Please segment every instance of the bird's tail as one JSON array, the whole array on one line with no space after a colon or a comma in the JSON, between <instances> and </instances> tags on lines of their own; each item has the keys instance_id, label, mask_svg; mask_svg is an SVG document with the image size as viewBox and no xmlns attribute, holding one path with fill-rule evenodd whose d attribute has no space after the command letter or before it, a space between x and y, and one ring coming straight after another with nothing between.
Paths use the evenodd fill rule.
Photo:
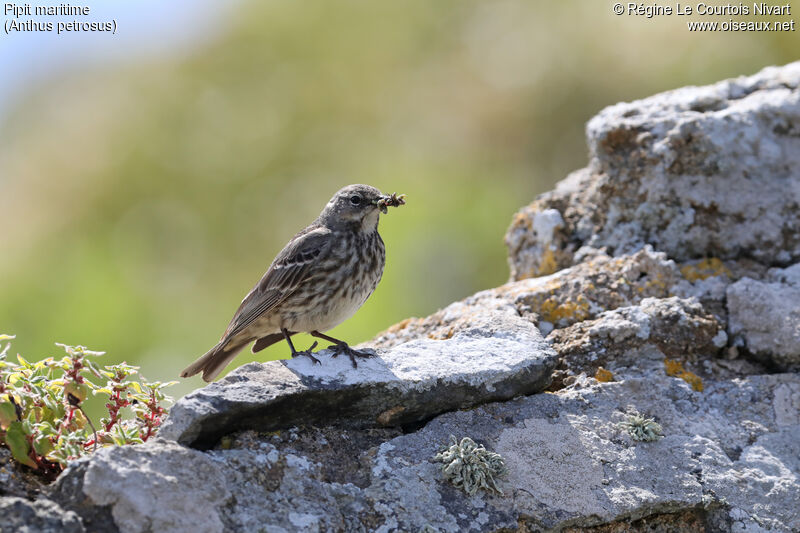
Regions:
<instances>
[{"instance_id":1,"label":"bird's tail","mask_svg":"<svg viewBox=\"0 0 800 533\"><path fill-rule=\"evenodd\" d=\"M247 343L233 343L229 341L223 340L209 351L181 372L180 376L184 378L192 376L202 371L203 373L202 377L204 381L211 382L228 364Z\"/></svg>"}]
</instances>

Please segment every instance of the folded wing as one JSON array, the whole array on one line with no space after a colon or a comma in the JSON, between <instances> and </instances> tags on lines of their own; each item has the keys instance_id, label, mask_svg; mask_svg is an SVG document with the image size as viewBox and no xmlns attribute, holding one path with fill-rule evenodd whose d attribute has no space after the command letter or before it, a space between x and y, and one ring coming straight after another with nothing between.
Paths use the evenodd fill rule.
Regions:
<instances>
[{"instance_id":1,"label":"folded wing","mask_svg":"<svg viewBox=\"0 0 800 533\"><path fill-rule=\"evenodd\" d=\"M323 227L311 227L297 235L278 255L260 281L244 299L223 336L223 340L232 338L250 325L257 318L273 309L299 288L308 277L312 266L325 258L330 250L332 242L331 231Z\"/></svg>"}]
</instances>

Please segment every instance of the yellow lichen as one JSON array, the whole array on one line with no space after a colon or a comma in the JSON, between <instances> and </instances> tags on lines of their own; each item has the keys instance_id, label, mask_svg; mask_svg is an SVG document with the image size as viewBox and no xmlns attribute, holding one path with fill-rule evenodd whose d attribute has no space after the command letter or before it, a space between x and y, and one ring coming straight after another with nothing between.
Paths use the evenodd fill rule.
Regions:
<instances>
[{"instance_id":1,"label":"yellow lichen","mask_svg":"<svg viewBox=\"0 0 800 533\"><path fill-rule=\"evenodd\" d=\"M559 290L564 286L563 279L554 278L550 280L544 285L543 289L548 291L552 294Z\"/></svg>"},{"instance_id":2,"label":"yellow lichen","mask_svg":"<svg viewBox=\"0 0 800 533\"><path fill-rule=\"evenodd\" d=\"M613 373L611 371L607 370L600 366L595 373L594 378L599 382L612 382L614 379Z\"/></svg>"},{"instance_id":3,"label":"yellow lichen","mask_svg":"<svg viewBox=\"0 0 800 533\"><path fill-rule=\"evenodd\" d=\"M704 390L702 379L698 376L688 371L683 371L678 377L682 379L692 386L693 390L700 392Z\"/></svg>"},{"instance_id":4,"label":"yellow lichen","mask_svg":"<svg viewBox=\"0 0 800 533\"><path fill-rule=\"evenodd\" d=\"M529 230L533 229L532 228L532 221L528 214L524 212L520 211L515 214L513 222L511 227L518 227L522 226Z\"/></svg>"},{"instance_id":5,"label":"yellow lichen","mask_svg":"<svg viewBox=\"0 0 800 533\"><path fill-rule=\"evenodd\" d=\"M412 323L420 321L416 318L407 318L398 323L391 326L385 331L388 333L394 333L402 330L408 328Z\"/></svg>"},{"instance_id":6,"label":"yellow lichen","mask_svg":"<svg viewBox=\"0 0 800 533\"><path fill-rule=\"evenodd\" d=\"M555 297L547 298L541 305L538 311L544 320L550 322L555 323L563 319L571 319L584 320L589 317L589 303L581 294L576 301L559 302Z\"/></svg>"},{"instance_id":7,"label":"yellow lichen","mask_svg":"<svg viewBox=\"0 0 800 533\"><path fill-rule=\"evenodd\" d=\"M706 258L694 264L687 264L681 267L680 271L687 280L692 282L722 275L732 277L732 273L723 263L719 258L713 257Z\"/></svg>"},{"instance_id":8,"label":"yellow lichen","mask_svg":"<svg viewBox=\"0 0 800 533\"><path fill-rule=\"evenodd\" d=\"M516 278L513 278L514 281L519 281L536 277L535 271L531 268L529 268L524 271L517 272Z\"/></svg>"},{"instance_id":9,"label":"yellow lichen","mask_svg":"<svg viewBox=\"0 0 800 533\"><path fill-rule=\"evenodd\" d=\"M547 247L543 253L541 259L539 267L537 271L537 276L541 276L548 275L554 273L558 270L558 266L555 254L551 248Z\"/></svg>"},{"instance_id":10,"label":"yellow lichen","mask_svg":"<svg viewBox=\"0 0 800 533\"><path fill-rule=\"evenodd\" d=\"M654 288L658 290L659 293L667 288L666 282L661 275L656 275L655 277L647 281L644 285L645 289L650 289Z\"/></svg>"},{"instance_id":11,"label":"yellow lichen","mask_svg":"<svg viewBox=\"0 0 800 533\"><path fill-rule=\"evenodd\" d=\"M693 390L700 392L704 390L702 379L695 374L684 369L682 363L679 361L671 359L665 359L664 363L665 365L665 371L668 376L677 377L685 381L692 386Z\"/></svg>"},{"instance_id":12,"label":"yellow lichen","mask_svg":"<svg viewBox=\"0 0 800 533\"><path fill-rule=\"evenodd\" d=\"M680 375L684 370L681 362L676 360L670 359L665 359L664 363L665 365L665 371L668 376L676 377Z\"/></svg>"},{"instance_id":13,"label":"yellow lichen","mask_svg":"<svg viewBox=\"0 0 800 533\"><path fill-rule=\"evenodd\" d=\"M455 330L452 326L446 330L439 329L433 332L428 333L428 338L434 340L446 340L451 339L455 332Z\"/></svg>"}]
</instances>

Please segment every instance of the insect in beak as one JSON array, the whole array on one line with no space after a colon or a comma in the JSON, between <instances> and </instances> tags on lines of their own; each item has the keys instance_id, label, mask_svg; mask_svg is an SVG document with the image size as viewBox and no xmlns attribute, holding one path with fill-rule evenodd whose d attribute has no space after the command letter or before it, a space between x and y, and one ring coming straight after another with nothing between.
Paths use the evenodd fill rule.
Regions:
<instances>
[{"instance_id":1,"label":"insect in beak","mask_svg":"<svg viewBox=\"0 0 800 533\"><path fill-rule=\"evenodd\" d=\"M405 201L406 195L402 194L393 193L390 195L385 195L379 198L375 203L375 204L385 215L388 211L387 207L398 207L401 205L405 205Z\"/></svg>"}]
</instances>

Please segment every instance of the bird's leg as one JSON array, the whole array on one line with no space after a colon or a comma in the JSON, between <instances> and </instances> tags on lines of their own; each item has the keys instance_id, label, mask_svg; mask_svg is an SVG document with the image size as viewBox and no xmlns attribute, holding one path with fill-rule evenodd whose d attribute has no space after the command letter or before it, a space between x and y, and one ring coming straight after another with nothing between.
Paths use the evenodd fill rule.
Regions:
<instances>
[{"instance_id":1,"label":"bird's leg","mask_svg":"<svg viewBox=\"0 0 800 533\"><path fill-rule=\"evenodd\" d=\"M334 350L333 358L343 353L348 355L355 369L357 367L356 357L367 358L374 357L377 355L374 351L358 350L352 348L345 342L327 335L315 330L309 333L313 336L333 343L335 343L328 348Z\"/></svg>"},{"instance_id":2,"label":"bird's leg","mask_svg":"<svg viewBox=\"0 0 800 533\"><path fill-rule=\"evenodd\" d=\"M293 345L292 341L290 339L290 333L285 328L281 328L281 331L285 339L289 345L292 352L292 358L303 355L308 356L314 363L321 364L321 363L317 358L313 356L312 351L317 345L318 343L316 340L311 347L306 350L302 351L297 351Z\"/></svg>"}]
</instances>

